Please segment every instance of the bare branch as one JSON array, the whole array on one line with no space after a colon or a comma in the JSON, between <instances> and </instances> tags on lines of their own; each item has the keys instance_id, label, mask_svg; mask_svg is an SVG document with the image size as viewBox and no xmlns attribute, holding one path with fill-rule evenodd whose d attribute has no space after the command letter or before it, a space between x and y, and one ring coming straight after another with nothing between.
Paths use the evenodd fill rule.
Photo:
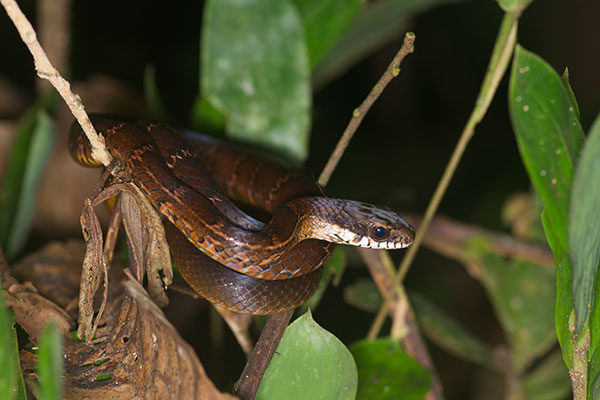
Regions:
<instances>
[{"instance_id":1,"label":"bare branch","mask_svg":"<svg viewBox=\"0 0 600 400\"><path fill-rule=\"evenodd\" d=\"M399 67L402 61L406 56L414 51L415 34L409 31L405 36L403 45L379 80L373 88L370 93L360 106L354 110L353 115L346 128L343 134L331 155L318 180L319 185L326 186L332 174L349 143L364 117L374 103L379 97L390 81L398 75L400 71Z\"/></svg>"},{"instance_id":2,"label":"bare branch","mask_svg":"<svg viewBox=\"0 0 600 400\"><path fill-rule=\"evenodd\" d=\"M15 0L0 0L0 2L20 34L22 41L25 43L33 57L36 71L38 76L49 81L55 88L64 100L74 116L82 127L92 146L92 156L106 166L110 163L111 157L104 145L104 139L97 134L89 119L79 96L73 93L70 88L70 83L64 79L51 63L42 47L37 39L37 35L31 24L19 7Z\"/></svg>"}]
</instances>

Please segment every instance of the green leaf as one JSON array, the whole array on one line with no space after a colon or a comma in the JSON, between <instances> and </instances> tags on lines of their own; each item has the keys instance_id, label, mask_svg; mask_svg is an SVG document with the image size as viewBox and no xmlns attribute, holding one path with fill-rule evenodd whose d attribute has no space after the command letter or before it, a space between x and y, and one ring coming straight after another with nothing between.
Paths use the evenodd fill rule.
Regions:
<instances>
[{"instance_id":1,"label":"green leaf","mask_svg":"<svg viewBox=\"0 0 600 400\"><path fill-rule=\"evenodd\" d=\"M561 356L560 352L556 351L548 356L531 371L526 374L523 379L523 386L526 400L559 400L567 398L570 393L572 393L571 382L569 375Z\"/></svg>"},{"instance_id":2,"label":"green leaf","mask_svg":"<svg viewBox=\"0 0 600 400\"><path fill-rule=\"evenodd\" d=\"M0 190L0 242L6 253L6 257L11 260L21 251L26 241L31 224L39 185L39 181L54 141L54 123L40 105L44 102L40 100L20 121L16 139L5 173Z\"/></svg>"},{"instance_id":3,"label":"green leaf","mask_svg":"<svg viewBox=\"0 0 600 400\"><path fill-rule=\"evenodd\" d=\"M208 101L227 117L227 132L236 140L257 143L286 155L297 163L306 158L308 149L308 132L310 120L310 71L303 26L297 10L289 0L209 0L205 7L202 39L201 72L201 88Z\"/></svg>"},{"instance_id":4,"label":"green leaf","mask_svg":"<svg viewBox=\"0 0 600 400\"><path fill-rule=\"evenodd\" d=\"M357 380L356 365L348 349L334 336L318 325L312 318L311 313L306 313L295 321L287 328L274 356L265 373L256 396L256 400L265 399L354 399L356 394Z\"/></svg>"},{"instance_id":5,"label":"green leaf","mask_svg":"<svg viewBox=\"0 0 600 400\"><path fill-rule=\"evenodd\" d=\"M420 400L429 390L432 384L432 379L430 375L425 369L409 356L395 340L389 338L370 341L363 341L353 344L350 348L358 366L359 382L356 399L380 400L387 399Z\"/></svg>"},{"instance_id":6,"label":"green leaf","mask_svg":"<svg viewBox=\"0 0 600 400\"><path fill-rule=\"evenodd\" d=\"M572 187L569 214L569 252L572 262L573 284L573 295L577 329L578 333L585 322L594 302L594 289L600 258L600 135L600 118L597 118L591 130L583 148L581 157Z\"/></svg>"},{"instance_id":7,"label":"green leaf","mask_svg":"<svg viewBox=\"0 0 600 400\"><path fill-rule=\"evenodd\" d=\"M165 122L170 120L167 110L157 85L156 76L156 65L150 64L145 67L143 80L144 82L144 95L145 101L152 114L159 120Z\"/></svg>"},{"instance_id":8,"label":"green leaf","mask_svg":"<svg viewBox=\"0 0 600 400\"><path fill-rule=\"evenodd\" d=\"M358 15L350 27L319 63L313 73L313 84L316 89L322 87L341 74L359 61L385 44L393 40L397 40L406 28L408 20L415 15L439 4L454 2L454 0L384 0L375 2L370 1L368 6L359 11Z\"/></svg>"},{"instance_id":9,"label":"green leaf","mask_svg":"<svg viewBox=\"0 0 600 400\"><path fill-rule=\"evenodd\" d=\"M301 14L306 32L308 53L311 67L315 66L348 28L355 17L364 0L294 0Z\"/></svg>"},{"instance_id":10,"label":"green leaf","mask_svg":"<svg viewBox=\"0 0 600 400\"><path fill-rule=\"evenodd\" d=\"M411 303L414 308L419 324L426 336L440 347L461 359L470 361L486 367L492 367L494 362L493 355L493 351L489 345L485 343L463 327L459 322L424 297L415 293L410 293L410 299Z\"/></svg>"},{"instance_id":11,"label":"green leaf","mask_svg":"<svg viewBox=\"0 0 600 400\"><path fill-rule=\"evenodd\" d=\"M544 354L556 344L556 337L553 331L554 323L555 275L555 270L519 260L510 260L487 251L484 246L474 245L473 249L477 246L478 257L480 268L479 278L483 284L495 309L508 341L512 349L513 361L518 372L524 371L535 359Z\"/></svg>"},{"instance_id":12,"label":"green leaf","mask_svg":"<svg viewBox=\"0 0 600 400\"><path fill-rule=\"evenodd\" d=\"M27 399L20 367L19 354L16 332L14 328L14 321L12 316L5 304L2 292L0 292L0 399ZM0 281L0 288L3 286Z\"/></svg>"},{"instance_id":13,"label":"green leaf","mask_svg":"<svg viewBox=\"0 0 600 400\"><path fill-rule=\"evenodd\" d=\"M45 328L40 342L38 358L38 373L39 377L41 398L47 400L59 400L63 398L62 394L63 388L62 382L63 356L61 335L57 325L52 320Z\"/></svg>"},{"instance_id":14,"label":"green leaf","mask_svg":"<svg viewBox=\"0 0 600 400\"><path fill-rule=\"evenodd\" d=\"M537 55L517 46L515 52L509 87L509 110L519 149L528 174L545 207L542 220L547 238L555 257L557 278L557 290L555 319L557 333L565 360L569 366L572 353L568 320L571 308L571 269L568 256L567 219L568 202L574 170L574 166L580 151L584 137L573 100L557 73Z\"/></svg>"},{"instance_id":15,"label":"green leaf","mask_svg":"<svg viewBox=\"0 0 600 400\"><path fill-rule=\"evenodd\" d=\"M565 87L570 98L570 102L574 107L577 114L577 118L579 119L581 118L580 113L579 107L575 97L575 95L570 84L569 77L569 73L568 68L565 68L563 75L562 74L561 79Z\"/></svg>"},{"instance_id":16,"label":"green leaf","mask_svg":"<svg viewBox=\"0 0 600 400\"><path fill-rule=\"evenodd\" d=\"M343 295L345 302L361 310L365 311L374 312L378 310L382 303L382 299L381 294L372 280L365 278L361 278L344 288Z\"/></svg>"}]
</instances>

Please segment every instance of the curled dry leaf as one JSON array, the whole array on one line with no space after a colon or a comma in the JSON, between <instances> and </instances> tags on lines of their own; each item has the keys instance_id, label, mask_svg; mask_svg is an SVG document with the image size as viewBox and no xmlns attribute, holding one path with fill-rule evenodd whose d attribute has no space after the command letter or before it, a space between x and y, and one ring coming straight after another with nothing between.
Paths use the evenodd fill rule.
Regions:
<instances>
[{"instance_id":1,"label":"curled dry leaf","mask_svg":"<svg viewBox=\"0 0 600 400\"><path fill-rule=\"evenodd\" d=\"M65 394L71 398L115 398L135 398L218 399L234 399L229 395L220 393L208 378L193 349L183 341L174 328L166 319L161 311L152 301L140 285L133 278L123 283L122 295L112 298L107 307L106 324L99 328L96 338L91 345L70 340L66 345L67 356L65 362Z\"/></svg>"},{"instance_id":2,"label":"curled dry leaf","mask_svg":"<svg viewBox=\"0 0 600 400\"><path fill-rule=\"evenodd\" d=\"M82 214L82 228L86 242L87 249L82 272L79 305L79 318L78 337L85 338L89 342L94 335L99 320L106 303L106 294L108 290L106 256L108 259L107 249L102 250L102 234L99 223L94 211L93 207L116 195L120 194L119 206L116 212L121 212L128 240L130 252L130 259L136 279L142 283L146 271L150 294L154 301L163 306L169 302L164 290L165 286L172 282L172 272L169 251L160 217L141 193L134 185L125 183L117 183L102 190L92 199L87 201ZM94 323L92 325L94 315L93 300L103 275L105 280L105 295ZM111 223L110 247L113 246L114 227ZM119 221L116 217L112 222Z\"/></svg>"},{"instance_id":3,"label":"curled dry leaf","mask_svg":"<svg viewBox=\"0 0 600 400\"><path fill-rule=\"evenodd\" d=\"M168 300L164 288L172 283L173 274L171 266L171 259L163 225L160 217L146 198L136 186L132 185L126 185L136 192L134 195L130 195L127 205L130 209L126 213L122 205L124 224L140 224L142 229L134 230L141 233L143 237L137 238L128 233L128 237L131 247L139 247L143 250L145 262L141 264L145 269L148 280L148 288L151 298L161 307L168 304ZM135 204L131 201L131 199L135 199ZM141 217L136 219L136 215ZM131 217L131 221L126 220ZM131 193L128 191L124 193Z\"/></svg>"},{"instance_id":4,"label":"curled dry leaf","mask_svg":"<svg viewBox=\"0 0 600 400\"><path fill-rule=\"evenodd\" d=\"M77 335L80 338L85 338L89 341L94 336L92 323L94 312L93 301L95 294L99 287L101 276L100 266L106 271L106 265L104 260L102 248L103 244L102 233L99 221L93 209L91 201L87 200L82 213L81 219L82 231L86 245L86 251L81 274L79 302L79 315ZM102 308L103 308L107 298L103 299ZM105 282L105 288L108 288L108 282Z\"/></svg>"}]
</instances>

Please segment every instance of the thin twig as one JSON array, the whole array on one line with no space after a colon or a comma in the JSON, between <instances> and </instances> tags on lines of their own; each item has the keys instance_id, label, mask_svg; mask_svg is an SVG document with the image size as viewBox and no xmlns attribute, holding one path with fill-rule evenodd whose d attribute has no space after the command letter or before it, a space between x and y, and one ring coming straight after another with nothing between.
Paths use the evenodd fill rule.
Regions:
<instances>
[{"instance_id":1,"label":"thin twig","mask_svg":"<svg viewBox=\"0 0 600 400\"><path fill-rule=\"evenodd\" d=\"M73 93L70 89L70 83L64 79L51 63L39 42L36 33L31 24L19 7L15 0L0 0L0 2L20 34L22 41L25 43L33 57L36 71L38 76L49 81L55 88L61 96L83 129L91 144L93 157L104 165L108 167L111 157L105 148L103 138L97 134L90 121L79 96Z\"/></svg>"},{"instance_id":2,"label":"thin twig","mask_svg":"<svg viewBox=\"0 0 600 400\"><path fill-rule=\"evenodd\" d=\"M332 174L349 143L364 117L371 107L381 94L390 81L398 75L400 71L399 67L402 61L406 56L414 51L415 34L409 31L405 36L403 45L379 80L373 88L370 93L360 106L353 111L353 115L330 157L322 172L319 177L318 182L322 187L326 186Z\"/></svg>"},{"instance_id":3,"label":"thin twig","mask_svg":"<svg viewBox=\"0 0 600 400\"><path fill-rule=\"evenodd\" d=\"M500 29L498 35L487 72L483 82L473 110L465 126L444 173L426 210L421 227L417 232L414 242L408 250L401 263L395 279L395 284L401 284L418 250L426 232L429 224L435 213L461 159L466 147L473 135L475 127L482 119L490 105L501 79L504 75L515 46L518 22L518 15L514 13L506 13ZM382 305L370 329L370 333L377 335L380 330L389 309L389 298Z\"/></svg>"},{"instance_id":4,"label":"thin twig","mask_svg":"<svg viewBox=\"0 0 600 400\"><path fill-rule=\"evenodd\" d=\"M37 3L37 23L39 40L48 57L53 63L57 70L65 70L68 64L71 34L70 30L71 26L71 0L39 0ZM41 80L37 81L37 90L40 93L50 88L49 83L45 80Z\"/></svg>"}]
</instances>

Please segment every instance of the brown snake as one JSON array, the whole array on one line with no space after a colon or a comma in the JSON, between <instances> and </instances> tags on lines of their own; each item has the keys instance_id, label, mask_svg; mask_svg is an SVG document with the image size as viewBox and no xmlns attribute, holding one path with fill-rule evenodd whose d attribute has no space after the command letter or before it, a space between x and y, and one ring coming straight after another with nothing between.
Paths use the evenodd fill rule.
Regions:
<instances>
[{"instance_id":1,"label":"brown snake","mask_svg":"<svg viewBox=\"0 0 600 400\"><path fill-rule=\"evenodd\" d=\"M320 267L333 249L332 243L337 243L376 248L402 248L411 244L415 233L408 223L389 209L355 201L335 199L320 196L319 186L311 180L285 170L276 164L260 161L252 155L199 135L184 137L164 124L151 122L122 122L98 116L91 118L95 128L105 137L106 147L128 176L143 192L155 208L171 222L165 224L169 244L177 267L188 284L209 301L233 311L255 314L271 314L295 308L305 302L315 291L321 274ZM78 124L71 125L69 145L72 156L83 165L99 166L90 156L89 143ZM247 215L231 201L230 197L274 214L269 223L265 224Z\"/></svg>"}]
</instances>

